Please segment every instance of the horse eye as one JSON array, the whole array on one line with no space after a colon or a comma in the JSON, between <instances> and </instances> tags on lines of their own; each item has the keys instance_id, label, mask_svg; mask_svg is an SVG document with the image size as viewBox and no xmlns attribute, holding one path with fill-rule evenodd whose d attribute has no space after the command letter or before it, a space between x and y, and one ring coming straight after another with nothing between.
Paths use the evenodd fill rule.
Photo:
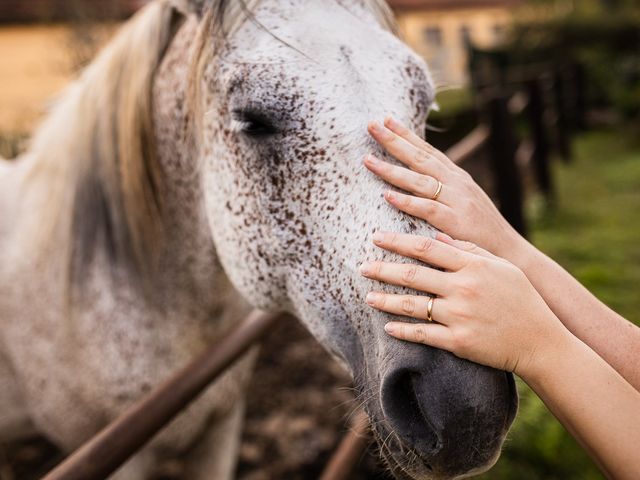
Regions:
<instances>
[{"instance_id":1,"label":"horse eye","mask_svg":"<svg viewBox=\"0 0 640 480\"><path fill-rule=\"evenodd\" d=\"M263 113L247 110L233 110L233 128L237 131L253 137L260 137L275 134L278 130L273 124Z\"/></svg>"}]
</instances>

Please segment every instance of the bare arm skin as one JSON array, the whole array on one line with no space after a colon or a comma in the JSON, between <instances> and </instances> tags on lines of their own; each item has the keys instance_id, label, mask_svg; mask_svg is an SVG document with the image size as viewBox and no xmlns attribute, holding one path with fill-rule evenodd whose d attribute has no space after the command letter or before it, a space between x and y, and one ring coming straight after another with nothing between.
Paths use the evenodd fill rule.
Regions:
<instances>
[{"instance_id":1,"label":"bare arm skin","mask_svg":"<svg viewBox=\"0 0 640 480\"><path fill-rule=\"evenodd\" d=\"M391 322L384 327L395 338L421 343L448 350L461 357L513 372L522 377L542 399L556 416L583 446L609 478L631 480L640 477L640 393L596 353L564 327L520 269L506 260L496 257L472 244L453 240L442 233L435 239L402 234L376 232L373 242L380 247L443 269L439 271L423 265L377 262L363 263L361 273L368 278L436 294L432 311L433 323L415 323ZM424 319L427 308L428 297L421 295L397 295L374 291L367 296L367 303L372 307L395 314Z\"/></svg>"},{"instance_id":2,"label":"bare arm skin","mask_svg":"<svg viewBox=\"0 0 640 480\"><path fill-rule=\"evenodd\" d=\"M365 166L384 180L414 195L390 192L385 196L388 202L407 213L426 220L439 229L455 238L472 242L494 254L510 261L521 269L556 316L572 333L595 351L630 383L636 390L640 391L640 329L607 307L560 266L520 236L505 220L488 197L466 172L451 162L447 157L409 130L389 117L383 125L371 123L368 131L378 143L408 168L401 167L367 156ZM428 200L435 194L438 179L444 184L437 201Z\"/></svg>"}]
</instances>

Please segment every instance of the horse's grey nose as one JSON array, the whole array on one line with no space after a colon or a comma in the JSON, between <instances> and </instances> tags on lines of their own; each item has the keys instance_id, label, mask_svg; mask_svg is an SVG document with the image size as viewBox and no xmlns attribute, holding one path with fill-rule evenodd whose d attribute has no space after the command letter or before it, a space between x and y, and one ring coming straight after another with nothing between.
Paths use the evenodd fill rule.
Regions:
<instances>
[{"instance_id":1,"label":"horse's grey nose","mask_svg":"<svg viewBox=\"0 0 640 480\"><path fill-rule=\"evenodd\" d=\"M423 376L419 373L408 369L398 369L385 378L382 388L381 396L383 412L391 426L403 439L409 446L429 457L436 455L441 449L443 444L439 419L431 417L425 397Z\"/></svg>"},{"instance_id":2,"label":"horse's grey nose","mask_svg":"<svg viewBox=\"0 0 640 480\"><path fill-rule=\"evenodd\" d=\"M503 372L462 360L447 352L419 345L403 343L394 353L383 375L381 385L381 406L386 421L401 442L405 452L408 447L421 458L427 467L443 477L456 476L490 464L494 461L508 427L514 418L517 405L517 399L512 376Z\"/></svg>"}]
</instances>

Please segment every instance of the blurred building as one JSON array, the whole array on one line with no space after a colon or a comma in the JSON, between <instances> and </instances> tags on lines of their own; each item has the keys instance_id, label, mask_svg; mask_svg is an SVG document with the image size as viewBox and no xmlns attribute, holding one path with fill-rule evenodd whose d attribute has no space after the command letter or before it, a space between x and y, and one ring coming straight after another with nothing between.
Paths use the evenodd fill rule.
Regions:
<instances>
[{"instance_id":1,"label":"blurred building","mask_svg":"<svg viewBox=\"0 0 640 480\"><path fill-rule=\"evenodd\" d=\"M20 131L29 129L41 115L47 99L60 90L87 61L107 36L112 22L97 22L105 25L104 31L90 22L94 20L125 19L149 0L0 0L0 77L2 84L0 91L0 130ZM498 42L513 20L513 8L520 0L388 0L395 11L404 37L413 48L427 59L438 84L455 86L467 84L465 38L480 46Z\"/></svg>"},{"instance_id":2,"label":"blurred building","mask_svg":"<svg viewBox=\"0 0 640 480\"><path fill-rule=\"evenodd\" d=\"M389 4L395 10L402 35L409 45L426 59L438 85L449 86L459 86L468 84L466 42L483 47L495 45L503 39L514 19L514 8L522 2L518 0L389 0Z\"/></svg>"},{"instance_id":3,"label":"blurred building","mask_svg":"<svg viewBox=\"0 0 640 480\"><path fill-rule=\"evenodd\" d=\"M0 0L0 23L21 23L44 22L89 18L94 19L115 19L127 17L146 2L141 0L22 0Z\"/></svg>"},{"instance_id":4,"label":"blurred building","mask_svg":"<svg viewBox=\"0 0 640 480\"><path fill-rule=\"evenodd\" d=\"M145 2L141 0L0 0L0 94L0 136L21 135L31 130L46 111L52 98L64 88L80 68L85 65L104 41L109 38L120 19L126 18Z\"/></svg>"}]
</instances>

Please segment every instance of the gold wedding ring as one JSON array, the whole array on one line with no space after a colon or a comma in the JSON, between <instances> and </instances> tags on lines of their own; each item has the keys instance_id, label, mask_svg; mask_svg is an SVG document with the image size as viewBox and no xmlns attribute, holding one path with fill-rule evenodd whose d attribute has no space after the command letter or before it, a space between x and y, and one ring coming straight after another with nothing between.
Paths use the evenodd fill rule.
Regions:
<instances>
[{"instance_id":1,"label":"gold wedding ring","mask_svg":"<svg viewBox=\"0 0 640 480\"><path fill-rule=\"evenodd\" d=\"M442 191L443 186L442 182L438 180L438 183L437 188L434 194L431 199L432 200L436 202Z\"/></svg>"},{"instance_id":2,"label":"gold wedding ring","mask_svg":"<svg viewBox=\"0 0 640 480\"><path fill-rule=\"evenodd\" d=\"M426 320L429 322L433 322L432 312L434 303L435 297L429 297L429 299L427 303L427 315Z\"/></svg>"}]
</instances>

